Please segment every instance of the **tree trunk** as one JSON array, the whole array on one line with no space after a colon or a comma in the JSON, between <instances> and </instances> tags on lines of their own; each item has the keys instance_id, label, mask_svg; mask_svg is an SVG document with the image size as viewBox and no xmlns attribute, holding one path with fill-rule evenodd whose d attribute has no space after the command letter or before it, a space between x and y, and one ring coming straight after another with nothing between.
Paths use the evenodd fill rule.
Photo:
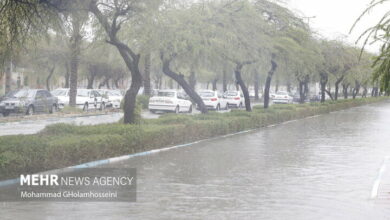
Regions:
<instances>
[{"instance_id":1,"label":"tree trunk","mask_svg":"<svg viewBox=\"0 0 390 220\"><path fill-rule=\"evenodd\" d=\"M93 89L93 85L95 80L96 74L94 73L90 73L90 74L87 78L88 83L87 84L87 89Z\"/></svg>"},{"instance_id":2,"label":"tree trunk","mask_svg":"<svg viewBox=\"0 0 390 220\"><path fill-rule=\"evenodd\" d=\"M70 79L69 66L67 61L65 64L66 73L65 74L65 83L64 88L68 88L70 87L69 84Z\"/></svg>"},{"instance_id":3,"label":"tree trunk","mask_svg":"<svg viewBox=\"0 0 390 220\"><path fill-rule=\"evenodd\" d=\"M359 82L356 80L355 81L355 86L353 90L353 99L355 99L358 94L360 90L360 86L361 86Z\"/></svg>"},{"instance_id":4,"label":"tree trunk","mask_svg":"<svg viewBox=\"0 0 390 220\"><path fill-rule=\"evenodd\" d=\"M292 87L290 82L288 82L287 85L287 92L291 93L291 91Z\"/></svg>"},{"instance_id":5,"label":"tree trunk","mask_svg":"<svg viewBox=\"0 0 390 220\"><path fill-rule=\"evenodd\" d=\"M348 99L348 91L349 83L341 85L343 86L343 91L344 99Z\"/></svg>"},{"instance_id":6,"label":"tree trunk","mask_svg":"<svg viewBox=\"0 0 390 220\"><path fill-rule=\"evenodd\" d=\"M373 87L371 95L373 97L377 97L378 95L378 89L379 91L378 87Z\"/></svg>"},{"instance_id":7,"label":"tree trunk","mask_svg":"<svg viewBox=\"0 0 390 220\"><path fill-rule=\"evenodd\" d=\"M320 76L321 78L320 79L321 95L321 103L324 103L325 101L325 95L326 85L328 82L328 75L325 73L321 73Z\"/></svg>"},{"instance_id":8,"label":"tree trunk","mask_svg":"<svg viewBox=\"0 0 390 220\"><path fill-rule=\"evenodd\" d=\"M242 79L241 73L243 66L243 64L241 63L237 63L236 66L234 73L235 71L235 77L238 85L240 86L244 96L245 102L246 111L250 112L252 111L249 94L248 90L243 80Z\"/></svg>"},{"instance_id":9,"label":"tree trunk","mask_svg":"<svg viewBox=\"0 0 390 220\"><path fill-rule=\"evenodd\" d=\"M110 78L107 78L106 83L106 87L107 89L111 89L110 85L109 81L110 83Z\"/></svg>"},{"instance_id":10,"label":"tree trunk","mask_svg":"<svg viewBox=\"0 0 390 220\"><path fill-rule=\"evenodd\" d=\"M344 75L342 76L338 79L337 80L335 83L335 93L334 100L337 100L338 98L339 85L342 81L344 79Z\"/></svg>"},{"instance_id":11,"label":"tree trunk","mask_svg":"<svg viewBox=\"0 0 390 220\"><path fill-rule=\"evenodd\" d=\"M109 89L109 85L108 80L109 82L109 78L110 77L106 76L103 81L99 84L98 88L100 89L104 86L106 86L107 89Z\"/></svg>"},{"instance_id":12,"label":"tree trunk","mask_svg":"<svg viewBox=\"0 0 390 220\"><path fill-rule=\"evenodd\" d=\"M81 27L81 23L77 15L73 15L72 18L72 34L70 46L71 51L70 68L70 78L69 83L70 81L69 100L69 105L72 107L76 107L76 101L78 77L78 67L79 63L80 47L82 36L80 35Z\"/></svg>"},{"instance_id":13,"label":"tree trunk","mask_svg":"<svg viewBox=\"0 0 390 220\"><path fill-rule=\"evenodd\" d=\"M366 86L363 87L363 92L362 97L364 98L368 97L367 96L368 91Z\"/></svg>"},{"instance_id":14,"label":"tree trunk","mask_svg":"<svg viewBox=\"0 0 390 220\"><path fill-rule=\"evenodd\" d=\"M19 75L17 78L17 89L20 89L21 87L21 78Z\"/></svg>"},{"instance_id":15,"label":"tree trunk","mask_svg":"<svg viewBox=\"0 0 390 220\"><path fill-rule=\"evenodd\" d=\"M271 66L272 64L270 71L268 73L265 85L264 92L264 108L268 108L269 106L269 95L271 83L273 75L276 70L277 66L277 64L272 58L271 62Z\"/></svg>"},{"instance_id":16,"label":"tree trunk","mask_svg":"<svg viewBox=\"0 0 390 220\"><path fill-rule=\"evenodd\" d=\"M28 76L24 76L23 82L23 86L28 86L29 82L29 80Z\"/></svg>"},{"instance_id":17,"label":"tree trunk","mask_svg":"<svg viewBox=\"0 0 390 220\"><path fill-rule=\"evenodd\" d=\"M212 89L213 91L217 91L217 85L218 79L214 79L212 83Z\"/></svg>"},{"instance_id":18,"label":"tree trunk","mask_svg":"<svg viewBox=\"0 0 390 220\"><path fill-rule=\"evenodd\" d=\"M119 14L118 10L117 10L111 25L108 19L99 9L97 5L96 1L91 1L89 9L96 17L105 30L105 31L109 38L109 43L115 46L119 52L126 65L132 76L131 84L125 95L124 100L124 123L127 124L131 123L133 124L137 122L137 116L135 115L136 99L138 92L142 85L143 80L141 74L139 70L139 65L140 55L135 53L125 44L120 41L119 40L116 35L120 28L117 24L117 19Z\"/></svg>"},{"instance_id":19,"label":"tree trunk","mask_svg":"<svg viewBox=\"0 0 390 220\"><path fill-rule=\"evenodd\" d=\"M300 98L299 101L299 103L303 104L304 102L304 82L300 81L299 82L299 86L298 84Z\"/></svg>"},{"instance_id":20,"label":"tree trunk","mask_svg":"<svg viewBox=\"0 0 390 220\"><path fill-rule=\"evenodd\" d=\"M260 82L259 77L260 79L258 72L256 72L254 81L254 87L255 99L257 102L260 98L259 97L259 80Z\"/></svg>"},{"instance_id":21,"label":"tree trunk","mask_svg":"<svg viewBox=\"0 0 390 220\"><path fill-rule=\"evenodd\" d=\"M144 87L144 95L150 96L151 94L151 81L150 77L151 61L151 55L149 52L145 57L144 59L145 63L144 75L143 79Z\"/></svg>"},{"instance_id":22,"label":"tree trunk","mask_svg":"<svg viewBox=\"0 0 390 220\"><path fill-rule=\"evenodd\" d=\"M305 96L305 100L304 101L308 100L309 94L309 80L308 78L308 82L307 80L304 85ZM309 78L309 76L307 77Z\"/></svg>"},{"instance_id":23,"label":"tree trunk","mask_svg":"<svg viewBox=\"0 0 390 220\"><path fill-rule=\"evenodd\" d=\"M120 78L119 78L115 80L114 83L116 89L119 89L120 85L119 87L119 81L122 79Z\"/></svg>"},{"instance_id":24,"label":"tree trunk","mask_svg":"<svg viewBox=\"0 0 390 220\"><path fill-rule=\"evenodd\" d=\"M5 94L6 94L11 91L11 67L12 63L10 62L9 61L9 65L7 65L5 73Z\"/></svg>"},{"instance_id":25,"label":"tree trunk","mask_svg":"<svg viewBox=\"0 0 390 220\"><path fill-rule=\"evenodd\" d=\"M228 90L227 87L227 74L226 70L223 70L223 92L226 92Z\"/></svg>"},{"instance_id":26,"label":"tree trunk","mask_svg":"<svg viewBox=\"0 0 390 220\"><path fill-rule=\"evenodd\" d=\"M163 73L177 82L184 90L191 99L197 104L199 108L202 113L207 113L208 111L203 101L200 96L196 93L196 91L192 89L190 85L187 83L182 74L178 74L174 72L170 69L170 60L165 60L162 53L161 58L161 59L163 63Z\"/></svg>"},{"instance_id":27,"label":"tree trunk","mask_svg":"<svg viewBox=\"0 0 390 220\"><path fill-rule=\"evenodd\" d=\"M299 79L298 78L299 84L300 101L301 104L305 103L306 97L307 99L308 90L309 76L307 75L305 75L303 80Z\"/></svg>"},{"instance_id":28,"label":"tree trunk","mask_svg":"<svg viewBox=\"0 0 390 220\"><path fill-rule=\"evenodd\" d=\"M50 70L49 69L49 74L47 78L46 79L46 88L49 92L50 90L50 81L52 76L53 76L55 68L55 66L54 64Z\"/></svg>"},{"instance_id":29,"label":"tree trunk","mask_svg":"<svg viewBox=\"0 0 390 220\"><path fill-rule=\"evenodd\" d=\"M190 76L189 78L189 82L190 86L194 91L196 88L196 82L197 84L196 79L195 71L191 70Z\"/></svg>"}]
</instances>

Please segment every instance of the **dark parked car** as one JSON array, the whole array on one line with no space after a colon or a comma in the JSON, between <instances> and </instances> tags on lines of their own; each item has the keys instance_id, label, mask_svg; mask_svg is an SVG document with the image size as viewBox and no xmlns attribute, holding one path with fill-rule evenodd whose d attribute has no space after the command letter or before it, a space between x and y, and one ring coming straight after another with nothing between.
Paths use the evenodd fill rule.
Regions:
<instances>
[{"instance_id":1,"label":"dark parked car","mask_svg":"<svg viewBox=\"0 0 390 220\"><path fill-rule=\"evenodd\" d=\"M38 89L22 89L24 90L15 91L7 94L0 103L0 112L3 116L7 116L11 113L21 113L31 115L37 112L47 112L52 113L57 110L57 105L58 101L56 97L52 96L50 92L46 90Z\"/></svg>"}]
</instances>

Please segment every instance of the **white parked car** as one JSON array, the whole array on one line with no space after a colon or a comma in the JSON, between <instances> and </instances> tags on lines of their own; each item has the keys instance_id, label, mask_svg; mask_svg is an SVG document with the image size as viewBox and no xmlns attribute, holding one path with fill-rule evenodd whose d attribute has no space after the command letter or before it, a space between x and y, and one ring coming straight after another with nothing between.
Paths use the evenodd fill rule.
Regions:
<instances>
[{"instance_id":1,"label":"white parked car","mask_svg":"<svg viewBox=\"0 0 390 220\"><path fill-rule=\"evenodd\" d=\"M158 112L156 111L173 112L178 113L183 112L187 112L191 113L192 111L192 102L188 100L188 99L184 93L174 90L159 90L156 96L150 98L149 101L149 110L153 113Z\"/></svg>"},{"instance_id":2,"label":"white parked car","mask_svg":"<svg viewBox=\"0 0 390 220\"><path fill-rule=\"evenodd\" d=\"M120 108L121 101L123 100L124 96L123 96L121 91L119 90L110 90L104 89L106 90L101 89L100 90L96 90L102 95L106 107L119 108Z\"/></svg>"},{"instance_id":3,"label":"white parked car","mask_svg":"<svg viewBox=\"0 0 390 220\"><path fill-rule=\"evenodd\" d=\"M283 91L278 91L274 96L272 99L274 101L272 102L276 104L278 103L282 103L286 104L293 103L293 97L288 94L290 93Z\"/></svg>"},{"instance_id":4,"label":"white parked car","mask_svg":"<svg viewBox=\"0 0 390 220\"><path fill-rule=\"evenodd\" d=\"M244 106L245 100L243 95L241 91L227 91L226 93L225 91L224 97L227 101L229 107L243 108L242 107Z\"/></svg>"},{"instance_id":5,"label":"white parked car","mask_svg":"<svg viewBox=\"0 0 390 220\"><path fill-rule=\"evenodd\" d=\"M200 92L199 90L199 95L202 99L207 109L217 110L218 111L221 109L228 109L228 104L226 99L217 92L219 91L205 90L201 90Z\"/></svg>"},{"instance_id":6,"label":"white parked car","mask_svg":"<svg viewBox=\"0 0 390 220\"><path fill-rule=\"evenodd\" d=\"M84 111L88 111L88 109L99 109L101 110L105 108L105 103L101 94L94 90L88 89L77 89L76 104L77 107L83 109ZM53 91L52 90L52 95L58 98L58 105L60 109L64 107L65 106L69 105L69 95L70 89L57 89Z\"/></svg>"},{"instance_id":7,"label":"white parked car","mask_svg":"<svg viewBox=\"0 0 390 220\"><path fill-rule=\"evenodd\" d=\"M51 91L51 94L56 97L57 97L58 101L58 108L60 109L64 108L64 106L69 104L69 89L65 89L59 88L61 89L58 89Z\"/></svg>"}]
</instances>

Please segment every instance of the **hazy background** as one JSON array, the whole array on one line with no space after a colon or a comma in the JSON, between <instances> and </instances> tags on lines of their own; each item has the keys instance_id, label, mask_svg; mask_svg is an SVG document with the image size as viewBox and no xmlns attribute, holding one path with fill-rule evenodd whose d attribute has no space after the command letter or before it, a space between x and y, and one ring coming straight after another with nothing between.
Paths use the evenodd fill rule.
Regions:
<instances>
[{"instance_id":1,"label":"hazy background","mask_svg":"<svg viewBox=\"0 0 390 220\"><path fill-rule=\"evenodd\" d=\"M324 37L331 39L342 39L353 45L360 35L367 27L375 25L382 17L390 7L390 3L388 2L381 5L374 9L359 22L357 26L351 34L349 34L350 29L355 21L366 8L372 0L285 0L288 7L303 17L311 17L315 16L315 18L305 19L307 23L309 21L313 30ZM377 52L379 49L379 45L368 45L367 49L372 52ZM361 41L359 45L363 45Z\"/></svg>"}]
</instances>

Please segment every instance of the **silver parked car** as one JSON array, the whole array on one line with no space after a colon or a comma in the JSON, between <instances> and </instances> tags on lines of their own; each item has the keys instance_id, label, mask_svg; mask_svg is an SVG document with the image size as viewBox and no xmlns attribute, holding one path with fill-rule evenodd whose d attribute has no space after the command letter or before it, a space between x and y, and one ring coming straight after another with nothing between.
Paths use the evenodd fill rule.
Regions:
<instances>
[{"instance_id":1,"label":"silver parked car","mask_svg":"<svg viewBox=\"0 0 390 220\"><path fill-rule=\"evenodd\" d=\"M18 91L10 93L0 102L0 112L3 116L7 116L11 113L21 113L29 115L32 115L37 112L47 112L52 113L56 111L58 106L58 101L56 97L52 96L50 92L46 90L40 89L23 89Z\"/></svg>"}]
</instances>

